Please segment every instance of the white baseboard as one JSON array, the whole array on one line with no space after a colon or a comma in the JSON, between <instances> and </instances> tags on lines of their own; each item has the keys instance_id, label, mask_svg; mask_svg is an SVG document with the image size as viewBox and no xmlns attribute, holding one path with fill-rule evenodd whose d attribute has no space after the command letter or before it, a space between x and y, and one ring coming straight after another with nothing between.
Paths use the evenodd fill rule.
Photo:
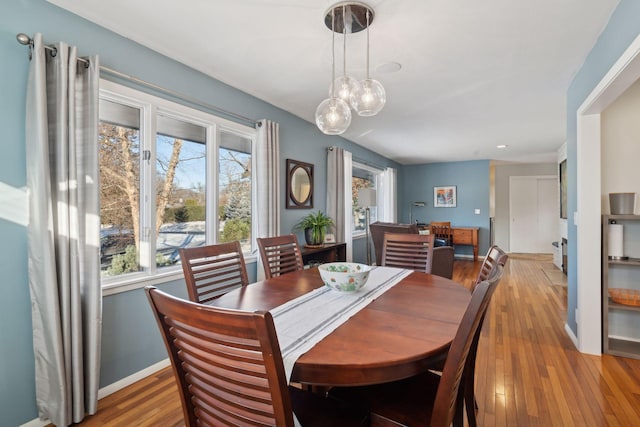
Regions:
<instances>
[{"instance_id":1,"label":"white baseboard","mask_svg":"<svg viewBox=\"0 0 640 427\"><path fill-rule=\"evenodd\" d=\"M43 427L51 423L49 420L44 420L44 421L37 418L35 419L30 421L19 426L22 427Z\"/></svg>"},{"instance_id":2,"label":"white baseboard","mask_svg":"<svg viewBox=\"0 0 640 427\"><path fill-rule=\"evenodd\" d=\"M157 363L146 368L131 375L102 388L98 392L98 398L99 400L124 388L140 380L145 378L162 369L170 365L170 360L167 358Z\"/></svg>"},{"instance_id":3,"label":"white baseboard","mask_svg":"<svg viewBox=\"0 0 640 427\"><path fill-rule=\"evenodd\" d=\"M567 323L565 323L565 330L567 334L573 343L577 350L578 349L579 351L578 340L577 338Z\"/></svg>"},{"instance_id":4,"label":"white baseboard","mask_svg":"<svg viewBox=\"0 0 640 427\"><path fill-rule=\"evenodd\" d=\"M145 378L162 369L170 365L170 360L167 358L157 363L146 368L131 375L102 388L98 392L98 400L110 395L140 380ZM41 420L37 418L19 426L22 427L43 427L51 423L49 420Z\"/></svg>"}]
</instances>

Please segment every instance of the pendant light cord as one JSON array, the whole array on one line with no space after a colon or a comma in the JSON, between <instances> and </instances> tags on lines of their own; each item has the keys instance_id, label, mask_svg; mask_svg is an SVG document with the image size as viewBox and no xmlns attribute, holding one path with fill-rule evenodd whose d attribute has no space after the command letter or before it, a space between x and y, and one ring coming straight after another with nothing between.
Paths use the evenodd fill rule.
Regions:
<instances>
[{"instance_id":1,"label":"pendant light cord","mask_svg":"<svg viewBox=\"0 0 640 427\"><path fill-rule=\"evenodd\" d=\"M330 88L330 92L331 96L329 97L334 97L334 92L335 70L335 9L333 9L332 12L332 78Z\"/></svg>"},{"instance_id":2,"label":"pendant light cord","mask_svg":"<svg viewBox=\"0 0 640 427\"><path fill-rule=\"evenodd\" d=\"M343 12L342 10L343 16L343 74L345 78L347 76L346 71L346 5L343 5Z\"/></svg>"},{"instance_id":3,"label":"pendant light cord","mask_svg":"<svg viewBox=\"0 0 640 427\"><path fill-rule=\"evenodd\" d=\"M367 31L367 52L366 59L367 79L370 79L370 70L369 72L370 67L369 48L370 43L369 40L370 13L368 9L367 9L366 13Z\"/></svg>"}]
</instances>

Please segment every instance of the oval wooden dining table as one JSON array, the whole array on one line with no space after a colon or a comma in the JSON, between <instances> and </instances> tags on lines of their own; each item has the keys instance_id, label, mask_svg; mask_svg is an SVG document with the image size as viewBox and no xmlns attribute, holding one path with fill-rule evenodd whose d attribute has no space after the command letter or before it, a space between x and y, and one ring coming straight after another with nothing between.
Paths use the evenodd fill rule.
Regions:
<instances>
[{"instance_id":1,"label":"oval wooden dining table","mask_svg":"<svg viewBox=\"0 0 640 427\"><path fill-rule=\"evenodd\" d=\"M369 304L297 359L290 380L309 385L338 385L347 386L376 384L401 379L423 372L445 356L471 297L469 290L454 281L434 275L417 272L413 272ZM289 273L249 285L226 294L212 302L214 306L252 311L261 310L267 311L324 285L317 268Z\"/></svg>"}]
</instances>

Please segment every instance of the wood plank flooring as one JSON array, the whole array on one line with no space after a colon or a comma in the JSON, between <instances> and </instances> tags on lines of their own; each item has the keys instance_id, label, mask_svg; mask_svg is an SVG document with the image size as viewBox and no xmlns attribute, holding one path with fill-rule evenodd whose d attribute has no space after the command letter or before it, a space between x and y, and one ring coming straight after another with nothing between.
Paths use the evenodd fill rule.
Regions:
<instances>
[{"instance_id":1,"label":"wood plank flooring","mask_svg":"<svg viewBox=\"0 0 640 427\"><path fill-rule=\"evenodd\" d=\"M565 333L564 324L566 317L566 287L552 284L543 270L552 258L546 255L517 255L511 254L504 275L495 294L484 325L477 358L477 396L479 408L478 419L481 426L640 426L640 360L608 356L592 356L579 353ZM168 368L100 400L98 413L82 422L81 426L184 426L179 398L171 370ZM469 286L475 278L480 264L471 261L455 260L454 280Z\"/></svg>"}]
</instances>

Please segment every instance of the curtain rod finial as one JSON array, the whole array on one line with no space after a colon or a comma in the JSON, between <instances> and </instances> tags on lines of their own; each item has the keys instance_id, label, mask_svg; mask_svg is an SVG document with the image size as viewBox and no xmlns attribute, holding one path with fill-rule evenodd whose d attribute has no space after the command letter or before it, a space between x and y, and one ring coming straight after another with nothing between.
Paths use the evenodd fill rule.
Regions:
<instances>
[{"instance_id":1,"label":"curtain rod finial","mask_svg":"<svg viewBox=\"0 0 640 427\"><path fill-rule=\"evenodd\" d=\"M17 41L21 44L24 45L29 45L31 42L31 38L27 35L23 33L18 33L16 36Z\"/></svg>"}]
</instances>

